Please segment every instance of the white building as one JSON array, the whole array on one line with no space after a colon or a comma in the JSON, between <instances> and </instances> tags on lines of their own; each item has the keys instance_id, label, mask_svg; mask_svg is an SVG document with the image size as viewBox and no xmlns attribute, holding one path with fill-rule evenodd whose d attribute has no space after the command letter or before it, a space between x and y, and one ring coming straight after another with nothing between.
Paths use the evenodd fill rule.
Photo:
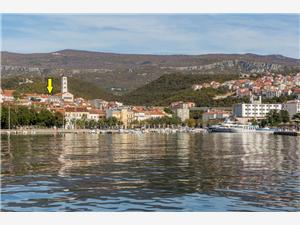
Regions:
<instances>
[{"instance_id":1,"label":"white building","mask_svg":"<svg viewBox=\"0 0 300 225\"><path fill-rule=\"evenodd\" d=\"M89 110L89 114L87 115L87 119L89 120L93 120L97 121L102 118L105 118L106 116L105 111L97 109L91 109L93 110Z\"/></svg>"},{"instance_id":2,"label":"white building","mask_svg":"<svg viewBox=\"0 0 300 225\"><path fill-rule=\"evenodd\" d=\"M262 104L261 101L261 96L258 101L254 101L252 96L251 98L251 103L245 103L235 104L233 108L233 113L235 117L257 118L263 118L272 110L276 110L278 111L282 109L282 104Z\"/></svg>"},{"instance_id":3,"label":"white building","mask_svg":"<svg viewBox=\"0 0 300 225\"><path fill-rule=\"evenodd\" d=\"M148 109L141 107L134 107L132 110L134 114L134 120L138 121L142 121L150 119L154 119L161 118L169 115L162 110L163 109L155 108L150 108L152 109L146 108Z\"/></svg>"},{"instance_id":4,"label":"white building","mask_svg":"<svg viewBox=\"0 0 300 225\"><path fill-rule=\"evenodd\" d=\"M69 93L68 90L68 86L67 77L63 76L62 75L61 82L61 94L62 100L68 102L72 102L74 101L74 97L73 94Z\"/></svg>"},{"instance_id":5,"label":"white building","mask_svg":"<svg viewBox=\"0 0 300 225\"><path fill-rule=\"evenodd\" d=\"M11 102L15 100L13 94L16 91L14 90L3 90L3 92L1 88L0 93L0 100L1 104L3 102Z\"/></svg>"},{"instance_id":6,"label":"white building","mask_svg":"<svg viewBox=\"0 0 300 225\"><path fill-rule=\"evenodd\" d=\"M89 113L87 109L83 108L66 108L64 116L66 121L65 128L69 129L73 129L76 128L76 124L75 121L78 120L85 118L87 119L89 115Z\"/></svg>"},{"instance_id":7,"label":"white building","mask_svg":"<svg viewBox=\"0 0 300 225\"><path fill-rule=\"evenodd\" d=\"M134 120L139 121L143 121L147 119L146 113L145 111L133 110L134 116Z\"/></svg>"},{"instance_id":8,"label":"white building","mask_svg":"<svg viewBox=\"0 0 300 225\"><path fill-rule=\"evenodd\" d=\"M290 117L292 118L295 114L300 113L300 100L296 99L298 100L295 100L289 101L283 104L283 109L288 111Z\"/></svg>"},{"instance_id":9,"label":"white building","mask_svg":"<svg viewBox=\"0 0 300 225\"><path fill-rule=\"evenodd\" d=\"M266 90L262 91L262 95L266 97L266 98L270 98L279 97L282 95L282 91L280 90L267 90L265 91Z\"/></svg>"},{"instance_id":10,"label":"white building","mask_svg":"<svg viewBox=\"0 0 300 225\"><path fill-rule=\"evenodd\" d=\"M94 100L90 100L89 102L94 108L99 109L105 109L107 107L108 103L107 101L100 99L92 99Z\"/></svg>"},{"instance_id":11,"label":"white building","mask_svg":"<svg viewBox=\"0 0 300 225\"><path fill-rule=\"evenodd\" d=\"M62 76L61 79L61 93L65 93L68 92L68 88L67 77L66 76Z\"/></svg>"},{"instance_id":12,"label":"white building","mask_svg":"<svg viewBox=\"0 0 300 225\"><path fill-rule=\"evenodd\" d=\"M110 118L114 117L118 120L122 122L125 127L127 127L134 119L134 115L133 111L129 108L125 107L120 107L118 108L112 108L106 109L106 118Z\"/></svg>"},{"instance_id":13,"label":"white building","mask_svg":"<svg viewBox=\"0 0 300 225\"><path fill-rule=\"evenodd\" d=\"M202 85L200 84L194 84L193 86L192 84L192 88L195 92L197 90L201 90L202 89Z\"/></svg>"},{"instance_id":14,"label":"white building","mask_svg":"<svg viewBox=\"0 0 300 225\"><path fill-rule=\"evenodd\" d=\"M172 110L174 111L176 116L178 116L181 120L183 122L187 120L188 118L189 120L189 109L188 104L184 103L178 105Z\"/></svg>"},{"instance_id":15,"label":"white building","mask_svg":"<svg viewBox=\"0 0 300 225\"><path fill-rule=\"evenodd\" d=\"M26 98L30 101L42 102L46 102L50 101L47 99L49 99L49 95L38 94L34 93L28 93L30 94L25 94Z\"/></svg>"},{"instance_id":16,"label":"white building","mask_svg":"<svg viewBox=\"0 0 300 225\"><path fill-rule=\"evenodd\" d=\"M216 111L212 110L214 111L209 111L202 114L202 120L205 121L219 119L225 119L229 117L230 117L230 113L229 112L221 111Z\"/></svg>"}]
</instances>

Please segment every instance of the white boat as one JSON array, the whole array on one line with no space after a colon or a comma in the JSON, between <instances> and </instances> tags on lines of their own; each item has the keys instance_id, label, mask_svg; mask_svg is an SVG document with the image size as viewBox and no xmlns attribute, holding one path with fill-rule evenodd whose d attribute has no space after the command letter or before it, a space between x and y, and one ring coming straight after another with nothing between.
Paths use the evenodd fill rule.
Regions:
<instances>
[{"instance_id":1,"label":"white boat","mask_svg":"<svg viewBox=\"0 0 300 225\"><path fill-rule=\"evenodd\" d=\"M277 129L266 127L262 128L257 128L256 130L257 132L268 133L275 133L273 132L277 131Z\"/></svg>"},{"instance_id":2,"label":"white boat","mask_svg":"<svg viewBox=\"0 0 300 225\"><path fill-rule=\"evenodd\" d=\"M256 132L256 129L259 127L255 125L247 125L235 124L235 125L231 127L233 133L243 133Z\"/></svg>"},{"instance_id":3,"label":"white boat","mask_svg":"<svg viewBox=\"0 0 300 225\"><path fill-rule=\"evenodd\" d=\"M235 123L229 120L226 120L225 122L219 125L214 125L208 128L208 132L219 132L236 133L243 133L256 132L256 129L258 129L258 127L257 125L253 125L249 124L245 125Z\"/></svg>"},{"instance_id":4,"label":"white boat","mask_svg":"<svg viewBox=\"0 0 300 225\"><path fill-rule=\"evenodd\" d=\"M209 132L214 132L212 133L218 132L225 133L223 132L228 133L232 133L232 131L231 127L225 124L220 124L222 125L214 125L210 127L207 128L208 133Z\"/></svg>"}]
</instances>

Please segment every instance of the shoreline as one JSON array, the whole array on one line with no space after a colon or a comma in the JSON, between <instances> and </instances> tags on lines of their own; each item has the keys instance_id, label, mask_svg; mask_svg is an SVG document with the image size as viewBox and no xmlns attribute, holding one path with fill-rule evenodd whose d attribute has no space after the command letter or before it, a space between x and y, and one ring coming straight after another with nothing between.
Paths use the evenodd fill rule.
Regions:
<instances>
[{"instance_id":1,"label":"shoreline","mask_svg":"<svg viewBox=\"0 0 300 225\"><path fill-rule=\"evenodd\" d=\"M10 129L12 130L4 129L0 129L0 135L41 135L54 134L52 135L69 133L78 134L134 134L144 134L153 133L164 134L187 133L211 133L206 130L208 129L200 128L187 128L184 127L180 128L149 128L143 129L139 128L135 129L60 129L49 128L29 129ZM266 133L275 135L298 136L300 137L300 131L281 131L271 132L244 132L247 133ZM229 133L235 133L234 131Z\"/></svg>"},{"instance_id":2,"label":"shoreline","mask_svg":"<svg viewBox=\"0 0 300 225\"><path fill-rule=\"evenodd\" d=\"M175 128L162 128L132 129L64 129L41 128L37 129L10 129L12 130L4 129L0 129L0 134L3 135L29 135L50 134L63 134L67 133L82 134L88 133L89 134L100 134L121 133L201 133L206 132L206 129L200 128Z\"/></svg>"}]
</instances>

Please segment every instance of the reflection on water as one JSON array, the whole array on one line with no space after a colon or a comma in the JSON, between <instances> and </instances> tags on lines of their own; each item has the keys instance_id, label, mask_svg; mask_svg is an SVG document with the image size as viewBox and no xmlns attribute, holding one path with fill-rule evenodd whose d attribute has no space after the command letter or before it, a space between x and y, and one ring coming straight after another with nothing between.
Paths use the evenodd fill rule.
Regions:
<instances>
[{"instance_id":1,"label":"reflection on water","mask_svg":"<svg viewBox=\"0 0 300 225\"><path fill-rule=\"evenodd\" d=\"M300 211L300 137L275 136L268 134L191 134L181 133L168 135L156 134L108 134L104 135L88 134L43 135L37 136L2 136L1 167L2 180L1 187L1 211L8 211L171 211Z\"/></svg>"}]
</instances>

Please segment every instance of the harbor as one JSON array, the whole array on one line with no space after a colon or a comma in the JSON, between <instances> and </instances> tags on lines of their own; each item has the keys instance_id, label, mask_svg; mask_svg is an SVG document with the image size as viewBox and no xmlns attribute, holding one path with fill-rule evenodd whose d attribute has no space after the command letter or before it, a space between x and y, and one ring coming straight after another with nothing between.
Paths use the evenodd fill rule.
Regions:
<instances>
[{"instance_id":1,"label":"harbor","mask_svg":"<svg viewBox=\"0 0 300 225\"><path fill-rule=\"evenodd\" d=\"M135 134L150 133L167 133L165 134L172 133L196 133L207 132L207 130L202 128L196 128L182 127L180 128L146 128L126 129L120 128L98 129L45 129L12 129L10 130L6 129L2 129L1 128L0 133L5 135L32 135L53 134L63 134L67 133L82 134L101 134L122 133L131 133Z\"/></svg>"},{"instance_id":2,"label":"harbor","mask_svg":"<svg viewBox=\"0 0 300 225\"><path fill-rule=\"evenodd\" d=\"M211 127L201 128L180 127L178 128L141 128L127 129L119 128L97 129L64 129L60 128L56 129L11 129L12 130L4 129L0 129L0 135L35 135L58 134L65 134L69 133L78 134L113 134L117 133L132 134L139 134L156 133L163 134L186 133L264 133L277 135L296 136L300 136L300 131L295 129L291 130L276 128L268 128L270 127L261 128L257 126L249 125L245 125L230 123L222 123L222 124L210 126Z\"/></svg>"},{"instance_id":3,"label":"harbor","mask_svg":"<svg viewBox=\"0 0 300 225\"><path fill-rule=\"evenodd\" d=\"M274 135L279 135L294 136L299 136L300 138L300 131L276 131L275 130Z\"/></svg>"}]
</instances>

